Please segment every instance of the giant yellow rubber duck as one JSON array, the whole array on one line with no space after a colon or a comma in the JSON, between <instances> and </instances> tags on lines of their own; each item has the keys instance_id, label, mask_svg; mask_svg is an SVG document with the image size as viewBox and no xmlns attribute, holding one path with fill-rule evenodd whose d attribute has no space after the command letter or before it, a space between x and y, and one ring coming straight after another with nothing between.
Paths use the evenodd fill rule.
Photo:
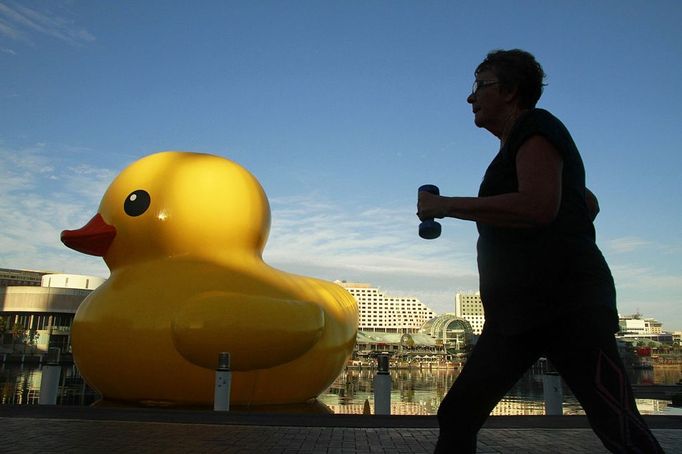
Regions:
<instances>
[{"instance_id":1,"label":"giant yellow rubber duck","mask_svg":"<svg viewBox=\"0 0 682 454\"><path fill-rule=\"evenodd\" d=\"M133 163L117 176L104 194L97 214L82 229L62 231L62 241L71 249L103 257L111 272L110 278L86 298L75 315L72 330L73 357L84 378L108 400L147 405L210 405L213 401L215 373L220 352L230 352L233 374L231 400L232 405L256 405L302 403L314 399L336 379L353 349L357 328L357 305L349 292L334 283L279 271L263 262L262 253L270 228L270 208L264 191L254 176L235 162L209 154L169 151L150 155Z\"/></svg>"}]
</instances>

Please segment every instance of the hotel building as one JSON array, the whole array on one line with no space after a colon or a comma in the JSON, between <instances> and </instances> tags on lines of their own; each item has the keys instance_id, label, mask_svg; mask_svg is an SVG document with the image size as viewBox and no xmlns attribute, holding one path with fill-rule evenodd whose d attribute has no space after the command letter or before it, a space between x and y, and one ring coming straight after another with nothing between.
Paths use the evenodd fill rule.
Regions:
<instances>
[{"instance_id":1,"label":"hotel building","mask_svg":"<svg viewBox=\"0 0 682 454\"><path fill-rule=\"evenodd\" d=\"M359 319L358 330L366 332L401 333L417 333L422 326L429 320L438 315L415 297L394 297L386 295L377 288L365 283L351 283L343 281L335 281L335 283L345 288L356 300L358 305Z\"/></svg>"},{"instance_id":2,"label":"hotel building","mask_svg":"<svg viewBox=\"0 0 682 454\"><path fill-rule=\"evenodd\" d=\"M480 295L480 292L474 292L462 293L458 292L455 296L455 315L458 317L468 321L471 326L474 335L480 335L482 331L485 320L484 311Z\"/></svg>"}]
</instances>

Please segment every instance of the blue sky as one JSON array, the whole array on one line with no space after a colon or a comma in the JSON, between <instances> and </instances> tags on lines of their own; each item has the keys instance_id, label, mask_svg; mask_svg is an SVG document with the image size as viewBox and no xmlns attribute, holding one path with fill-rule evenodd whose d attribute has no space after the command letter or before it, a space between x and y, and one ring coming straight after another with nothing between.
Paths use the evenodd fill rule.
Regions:
<instances>
[{"instance_id":1,"label":"blue sky","mask_svg":"<svg viewBox=\"0 0 682 454\"><path fill-rule=\"evenodd\" d=\"M495 138L473 126L471 108L465 101L473 80L473 70L490 49L520 47L535 54L549 76L540 105L558 115L570 129L586 163L588 184L600 199L602 211L597 220L598 241L616 277L621 314L638 312L660 320L668 330L682 330L682 248L680 120L682 65L682 3L675 1L220 1L170 1L0 0L0 266L108 276L103 260L72 252L59 242L60 230L78 228L94 215L106 186L124 167L146 154L169 149L214 153L241 163L259 178L272 204L272 228L264 256L268 263L285 270L325 278L373 283L391 295L413 295L439 313L453 310L455 292L477 289L474 224L446 219L440 240L423 241L416 235L416 188L423 183L435 183L447 195L473 195L499 145Z\"/></svg>"}]
</instances>

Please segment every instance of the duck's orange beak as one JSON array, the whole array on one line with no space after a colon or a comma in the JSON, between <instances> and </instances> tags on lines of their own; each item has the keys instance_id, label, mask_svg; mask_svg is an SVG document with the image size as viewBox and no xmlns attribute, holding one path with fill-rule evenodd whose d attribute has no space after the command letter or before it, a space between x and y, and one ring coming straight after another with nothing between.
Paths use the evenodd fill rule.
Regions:
<instances>
[{"instance_id":1,"label":"duck's orange beak","mask_svg":"<svg viewBox=\"0 0 682 454\"><path fill-rule=\"evenodd\" d=\"M98 212L83 228L75 230L64 230L61 234L61 240L67 247L86 254L97 256L104 256L117 233L115 227L106 223Z\"/></svg>"}]
</instances>

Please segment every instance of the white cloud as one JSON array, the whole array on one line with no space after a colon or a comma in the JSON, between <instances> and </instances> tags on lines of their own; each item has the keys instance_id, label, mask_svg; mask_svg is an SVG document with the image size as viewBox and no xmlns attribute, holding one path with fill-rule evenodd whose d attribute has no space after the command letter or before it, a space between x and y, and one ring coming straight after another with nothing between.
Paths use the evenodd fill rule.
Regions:
<instances>
[{"instance_id":1,"label":"white cloud","mask_svg":"<svg viewBox=\"0 0 682 454\"><path fill-rule=\"evenodd\" d=\"M417 223L413 206L356 206L347 201L339 202L308 195L288 198L271 197L272 215L271 237L265 247L264 258L269 264L285 271L332 280L342 280L372 283L391 296L415 296L437 312L452 311L455 292L477 290L478 284L475 255L475 229L472 223L445 220L442 238L431 241L422 240L416 235ZM95 214L100 198L116 174L112 170L91 165L80 159L85 153L63 147L57 149L45 143L19 149L0 146L0 223L0 267L39 269L106 276L108 272L101 258L86 256L66 248L59 240L61 230L79 228ZM682 327L682 322L676 310L682 290L682 277L673 259L667 269L644 261L642 266L623 255L616 255L611 264L619 295L619 306L626 311L634 305L673 326ZM653 243L634 237L623 237L610 242L613 251L631 251L644 246L651 251Z\"/></svg>"},{"instance_id":2,"label":"white cloud","mask_svg":"<svg viewBox=\"0 0 682 454\"><path fill-rule=\"evenodd\" d=\"M616 238L606 242L606 247L609 252L616 253L625 253L632 252L638 249L651 245L651 242L634 236L628 236L626 237Z\"/></svg>"},{"instance_id":3,"label":"white cloud","mask_svg":"<svg viewBox=\"0 0 682 454\"><path fill-rule=\"evenodd\" d=\"M10 38L14 40L24 40L23 34L17 30L0 16L0 34ZM6 7L0 2L0 14L5 15L4 11Z\"/></svg>"},{"instance_id":4,"label":"white cloud","mask_svg":"<svg viewBox=\"0 0 682 454\"><path fill-rule=\"evenodd\" d=\"M631 265L624 265L620 264L611 267L618 288L623 289L639 289L650 292L677 291L682 298L682 275L673 274L661 272L654 268Z\"/></svg>"},{"instance_id":5,"label":"white cloud","mask_svg":"<svg viewBox=\"0 0 682 454\"><path fill-rule=\"evenodd\" d=\"M434 241L420 240L416 234L418 219L413 215L414 207L346 207L318 199L314 196L272 199L272 225L271 238L265 248L264 259L269 263L283 270L327 279L366 282L380 287L388 294L398 296L415 296L438 312L453 311L454 292L461 290L475 290L479 286L473 253L474 235L454 226L448 226L455 238L444 237ZM469 253L456 252L469 249Z\"/></svg>"},{"instance_id":6,"label":"white cloud","mask_svg":"<svg viewBox=\"0 0 682 454\"><path fill-rule=\"evenodd\" d=\"M616 263L611 266L618 294L618 307L620 312L626 314L639 311L646 316L658 319L664 323L664 328L670 330L682 330L682 314L678 309L682 299L682 275L673 271L665 271L656 267L639 265L632 263Z\"/></svg>"},{"instance_id":7,"label":"white cloud","mask_svg":"<svg viewBox=\"0 0 682 454\"><path fill-rule=\"evenodd\" d=\"M413 207L346 207L312 196L272 199L272 222L271 237L265 249L264 258L270 264L285 271L332 280L341 279L371 283L380 287L388 294L415 296L438 312L451 311L455 290L472 290L478 286L473 253L459 253L467 243L473 251L473 238L444 238L431 242L419 239L416 234L417 221ZM115 176L113 171L83 163L69 164L80 156L65 149L57 150L44 143L22 149L0 148L0 190L5 196L0 201L0 266L102 275L109 274L101 258L89 257L67 249L59 240L61 230L79 228L95 213L101 196ZM453 225L451 234L460 236L462 232Z\"/></svg>"},{"instance_id":8,"label":"white cloud","mask_svg":"<svg viewBox=\"0 0 682 454\"><path fill-rule=\"evenodd\" d=\"M38 269L100 275L108 275L102 259L91 258L67 249L59 240L61 230L81 227L96 211L99 199L112 178L113 172L101 169L92 169L87 178L82 177L84 170L73 172L59 150L41 144L35 146L19 149L0 148L0 190L4 196L0 200L0 223L3 227L0 233L0 267Z\"/></svg>"},{"instance_id":9,"label":"white cloud","mask_svg":"<svg viewBox=\"0 0 682 454\"><path fill-rule=\"evenodd\" d=\"M94 41L95 37L90 32L79 26L72 20L48 11L42 11L22 5L13 3L0 3L0 34L17 41L32 43L31 37L35 35L46 35L72 45L81 45Z\"/></svg>"},{"instance_id":10,"label":"white cloud","mask_svg":"<svg viewBox=\"0 0 682 454\"><path fill-rule=\"evenodd\" d=\"M618 305L621 313L632 313L639 310L647 316L656 318L662 321L667 329L682 329L682 313L677 309L682 301L682 272L680 256L682 249L676 242L664 243L657 240L649 240L633 236L627 236L606 242L605 252L611 254L609 262L615 281L618 294Z\"/></svg>"},{"instance_id":11,"label":"white cloud","mask_svg":"<svg viewBox=\"0 0 682 454\"><path fill-rule=\"evenodd\" d=\"M437 240L427 241L418 238L413 206L355 206L309 195L289 198L271 198L272 214L271 238L266 245L264 255L265 262L285 271L332 280L337 279L372 283L391 296L415 296L438 312L453 311L454 292L477 290L478 284L475 256L475 229L472 223L444 220L443 236ZM59 240L61 230L81 227L96 212L101 196L115 176L115 171L90 165L78 158L83 155L68 149L56 149L44 143L20 149L9 149L0 145L0 223L0 266L70 272L106 276L108 272L101 258L86 256L67 249ZM674 265L669 269L615 260L611 263L621 303L625 308L646 301L653 305L679 300L682 290L682 275L678 274ZM624 237L609 242L612 251L631 251L653 243L634 237ZM654 318L676 315L650 313Z\"/></svg>"}]
</instances>

